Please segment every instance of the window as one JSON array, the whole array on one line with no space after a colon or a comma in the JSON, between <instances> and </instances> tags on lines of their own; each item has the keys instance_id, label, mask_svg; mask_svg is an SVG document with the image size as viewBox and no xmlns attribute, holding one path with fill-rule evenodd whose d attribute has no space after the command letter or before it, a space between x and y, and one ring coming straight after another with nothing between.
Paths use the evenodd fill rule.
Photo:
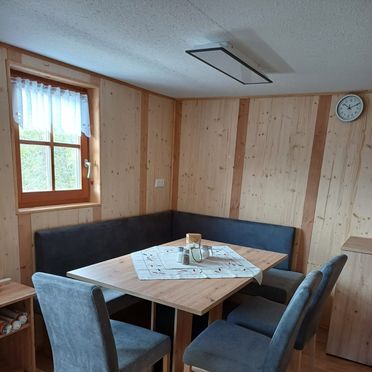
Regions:
<instances>
[{"instance_id":1,"label":"window","mask_svg":"<svg viewBox=\"0 0 372 372\"><path fill-rule=\"evenodd\" d=\"M89 159L89 147L90 127L88 97L87 90L22 73L15 71L11 71L13 114L15 126L16 158L19 208L49 205L84 202L89 201L89 183L87 171L84 165L90 166Z\"/></svg>"}]
</instances>

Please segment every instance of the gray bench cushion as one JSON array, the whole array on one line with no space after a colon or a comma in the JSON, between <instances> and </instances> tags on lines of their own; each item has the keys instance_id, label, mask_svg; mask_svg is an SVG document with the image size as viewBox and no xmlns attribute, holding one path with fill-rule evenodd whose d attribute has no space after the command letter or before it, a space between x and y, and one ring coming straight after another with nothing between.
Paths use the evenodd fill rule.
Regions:
<instances>
[{"instance_id":1,"label":"gray bench cushion","mask_svg":"<svg viewBox=\"0 0 372 372\"><path fill-rule=\"evenodd\" d=\"M288 304L294 293L305 277L304 274L292 271L281 270L273 268L265 272L263 277L263 281L261 286L256 283L251 283L240 291L240 293L255 296L261 296L283 304Z\"/></svg>"},{"instance_id":2,"label":"gray bench cushion","mask_svg":"<svg viewBox=\"0 0 372 372\"><path fill-rule=\"evenodd\" d=\"M139 298L129 295L127 295L115 290L107 288L102 288L102 292L104 297L109 314L114 314L122 309L126 308L139 302L140 300Z\"/></svg>"},{"instance_id":3,"label":"gray bench cushion","mask_svg":"<svg viewBox=\"0 0 372 372\"><path fill-rule=\"evenodd\" d=\"M278 252L287 254L288 258L275 267L289 271L293 250L293 242L295 231L294 227L283 226L256 222L233 219L181 212L173 212L173 233L174 239L184 237L187 232L200 232L204 238L212 240L234 244Z\"/></svg>"}]
</instances>

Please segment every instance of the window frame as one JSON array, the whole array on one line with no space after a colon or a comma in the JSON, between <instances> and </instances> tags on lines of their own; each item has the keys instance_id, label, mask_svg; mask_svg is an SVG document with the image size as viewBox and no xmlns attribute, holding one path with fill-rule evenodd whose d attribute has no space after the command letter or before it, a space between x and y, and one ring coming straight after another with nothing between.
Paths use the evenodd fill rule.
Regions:
<instances>
[{"instance_id":1,"label":"window frame","mask_svg":"<svg viewBox=\"0 0 372 372\"><path fill-rule=\"evenodd\" d=\"M19 134L19 126L14 120L11 113L14 132L15 154L15 163L17 183L18 204L18 208L27 208L90 202L90 181L87 177L87 170L84 166L84 159L90 159L89 140L82 132L80 144L73 144L54 142L53 129L51 127L50 137L49 141L25 140L21 140ZM52 191L23 192L22 183L21 152L21 144L42 145L50 146L51 156ZM55 190L54 157L54 147L75 148L80 148L80 153L81 185L81 189L67 190ZM10 68L10 78L19 77L39 82L45 84L85 94L88 96L88 103L90 112L91 102L89 90L85 88L64 83L55 80L47 79Z\"/></svg>"}]
</instances>

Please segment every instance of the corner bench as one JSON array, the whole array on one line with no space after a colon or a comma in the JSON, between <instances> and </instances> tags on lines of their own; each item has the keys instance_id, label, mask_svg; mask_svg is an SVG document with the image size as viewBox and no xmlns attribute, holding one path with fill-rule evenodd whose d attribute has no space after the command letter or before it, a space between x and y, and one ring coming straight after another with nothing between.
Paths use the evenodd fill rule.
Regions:
<instances>
[{"instance_id":1,"label":"corner bench","mask_svg":"<svg viewBox=\"0 0 372 372\"><path fill-rule=\"evenodd\" d=\"M275 268L269 270L264 276L264 282L262 286L254 285L247 289L248 293L263 294L281 302L286 303L292 291L289 284L293 285L292 277L297 275L300 282L303 278L302 274L289 271L293 252L293 244L295 228L291 227L248 221L196 214L176 211L167 211L158 213L129 217L78 225L42 230L35 232L35 253L36 271L45 272L65 276L67 271L82 267L149 247L182 238L188 232L200 232L204 238L217 241L284 253L288 254L288 259L282 262ZM108 308L109 313L113 313L132 304L138 300L129 295L124 295L111 289L104 289L104 295ZM279 277L279 287L272 287L273 282Z\"/></svg>"}]
</instances>

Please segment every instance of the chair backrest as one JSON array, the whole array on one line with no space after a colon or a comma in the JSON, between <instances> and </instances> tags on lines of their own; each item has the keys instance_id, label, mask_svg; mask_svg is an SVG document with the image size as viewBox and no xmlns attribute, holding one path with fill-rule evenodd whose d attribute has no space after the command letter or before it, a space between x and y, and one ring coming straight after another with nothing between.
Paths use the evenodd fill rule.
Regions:
<instances>
[{"instance_id":1,"label":"chair backrest","mask_svg":"<svg viewBox=\"0 0 372 372\"><path fill-rule=\"evenodd\" d=\"M319 271L313 271L308 274L296 291L285 311L277 327L271 340L270 345L265 360L263 371L266 372L285 372L289 363L289 362L298 331L307 311L312 297L322 278L322 273Z\"/></svg>"},{"instance_id":2,"label":"chair backrest","mask_svg":"<svg viewBox=\"0 0 372 372\"><path fill-rule=\"evenodd\" d=\"M54 367L55 372L75 371L95 371L112 372L118 370L118 361L116 349L109 318L103 296L100 288L90 284L46 273L35 273L32 278L45 322L53 353Z\"/></svg>"},{"instance_id":3,"label":"chair backrest","mask_svg":"<svg viewBox=\"0 0 372 372\"><path fill-rule=\"evenodd\" d=\"M347 260L347 256L343 254L334 257L323 265L320 269L323 275L321 282L316 291L300 328L295 345L295 349L302 350L306 344L316 332L319 326L321 316L329 296L345 264Z\"/></svg>"}]
</instances>

